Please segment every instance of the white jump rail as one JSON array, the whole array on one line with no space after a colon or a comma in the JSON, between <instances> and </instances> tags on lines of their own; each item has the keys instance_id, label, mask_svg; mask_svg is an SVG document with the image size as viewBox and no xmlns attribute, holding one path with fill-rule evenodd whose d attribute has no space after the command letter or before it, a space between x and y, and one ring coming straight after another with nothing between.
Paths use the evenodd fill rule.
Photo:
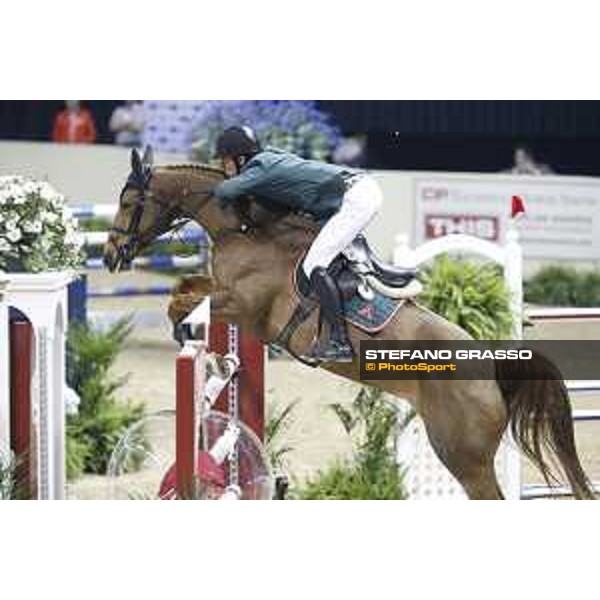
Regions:
<instances>
[{"instance_id":1,"label":"white jump rail","mask_svg":"<svg viewBox=\"0 0 600 600\"><path fill-rule=\"evenodd\" d=\"M568 497L572 496L571 488L563 485L550 487L544 484L529 484L523 488L521 495L521 499L526 500L532 500L544 498L563 497ZM600 490L600 481L596 481L591 483L595 490Z\"/></svg>"},{"instance_id":2,"label":"white jump rail","mask_svg":"<svg viewBox=\"0 0 600 600\"><path fill-rule=\"evenodd\" d=\"M189 243L206 242L207 238L205 233L200 227L194 226L188 226L176 232L172 233L164 234L158 237L157 241L164 243ZM95 232L85 232L78 235L82 243L87 246L102 246L108 241L109 235L108 231L99 231Z\"/></svg>"},{"instance_id":3,"label":"white jump rail","mask_svg":"<svg viewBox=\"0 0 600 600\"><path fill-rule=\"evenodd\" d=\"M560 307L550 307L546 308L529 308L526 312L526 317L531 321L544 321L548 322L561 321L579 321L593 319L600 319L600 308L582 308Z\"/></svg>"},{"instance_id":4,"label":"white jump rail","mask_svg":"<svg viewBox=\"0 0 600 600\"><path fill-rule=\"evenodd\" d=\"M566 382L568 390L572 393L581 396L589 396L591 395L600 396L600 380L581 380L577 381L573 380L570 380Z\"/></svg>"},{"instance_id":5,"label":"white jump rail","mask_svg":"<svg viewBox=\"0 0 600 600\"><path fill-rule=\"evenodd\" d=\"M73 217L84 220L93 218L106 219L113 219L117 212L119 207L117 203L108 203L106 204L88 204L74 205L69 207L73 216Z\"/></svg>"}]
</instances>

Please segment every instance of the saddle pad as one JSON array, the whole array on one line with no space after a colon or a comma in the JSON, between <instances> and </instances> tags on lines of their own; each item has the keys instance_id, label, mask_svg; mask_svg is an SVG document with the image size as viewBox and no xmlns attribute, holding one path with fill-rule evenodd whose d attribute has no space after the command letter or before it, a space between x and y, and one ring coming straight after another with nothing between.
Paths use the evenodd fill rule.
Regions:
<instances>
[{"instance_id":1,"label":"saddle pad","mask_svg":"<svg viewBox=\"0 0 600 600\"><path fill-rule=\"evenodd\" d=\"M396 299L390 298L376 291L374 299L370 301L365 300L356 293L351 299L344 301L344 307L345 317L348 322L360 329L368 333L376 333L383 329L399 310L405 301L404 299Z\"/></svg>"},{"instance_id":2,"label":"saddle pad","mask_svg":"<svg viewBox=\"0 0 600 600\"><path fill-rule=\"evenodd\" d=\"M405 299L394 299L386 296L377 291L374 291L375 297L370 301L365 300L356 293L351 298L343 300L344 316L346 321L365 332L373 335L383 329L396 314L405 302ZM304 255L298 261L293 272L293 287L300 301L306 297L300 290L298 284L298 272L301 266Z\"/></svg>"}]
</instances>

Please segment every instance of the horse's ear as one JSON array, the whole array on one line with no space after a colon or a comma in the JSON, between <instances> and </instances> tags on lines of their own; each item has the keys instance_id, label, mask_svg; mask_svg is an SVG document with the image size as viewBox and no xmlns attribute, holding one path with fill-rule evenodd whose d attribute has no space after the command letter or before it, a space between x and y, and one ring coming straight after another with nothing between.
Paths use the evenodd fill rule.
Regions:
<instances>
[{"instance_id":1,"label":"horse's ear","mask_svg":"<svg viewBox=\"0 0 600 600\"><path fill-rule=\"evenodd\" d=\"M153 149L151 145L147 145L142 160L142 164L149 166L153 166L154 160L154 154Z\"/></svg>"},{"instance_id":2,"label":"horse's ear","mask_svg":"<svg viewBox=\"0 0 600 600\"><path fill-rule=\"evenodd\" d=\"M141 175L142 171L142 161L138 151L135 147L131 152L131 164L132 172L137 175Z\"/></svg>"}]
</instances>

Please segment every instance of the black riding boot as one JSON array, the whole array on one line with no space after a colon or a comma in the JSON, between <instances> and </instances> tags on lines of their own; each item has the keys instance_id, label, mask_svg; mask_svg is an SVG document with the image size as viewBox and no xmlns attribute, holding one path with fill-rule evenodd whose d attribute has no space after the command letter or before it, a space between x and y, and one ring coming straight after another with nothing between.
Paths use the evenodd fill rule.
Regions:
<instances>
[{"instance_id":1,"label":"black riding boot","mask_svg":"<svg viewBox=\"0 0 600 600\"><path fill-rule=\"evenodd\" d=\"M321 316L329 325L329 337L317 343L309 355L314 358L327 362L353 362L354 352L347 333L346 323L342 315L342 298L337 284L325 268L319 267L313 270L310 280L311 286L319 296L321 308Z\"/></svg>"}]
</instances>

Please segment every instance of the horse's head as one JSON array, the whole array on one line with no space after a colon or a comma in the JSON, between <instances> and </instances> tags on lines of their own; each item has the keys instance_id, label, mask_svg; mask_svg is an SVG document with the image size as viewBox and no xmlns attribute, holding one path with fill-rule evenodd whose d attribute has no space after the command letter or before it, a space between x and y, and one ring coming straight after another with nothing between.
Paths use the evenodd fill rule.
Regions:
<instances>
[{"instance_id":1,"label":"horse's head","mask_svg":"<svg viewBox=\"0 0 600 600\"><path fill-rule=\"evenodd\" d=\"M104 251L104 261L107 268L112 271L128 268L139 251L149 245L162 234L176 229L187 221L192 219L204 228L213 241L225 232L237 232L244 228L245 223L239 207L222 207L214 196L214 188L225 179L223 170L207 165L171 165L154 167L152 163L152 152L149 147L142 158L135 148L131 154L131 172L121 193L117 212Z\"/></svg>"},{"instance_id":2,"label":"horse's head","mask_svg":"<svg viewBox=\"0 0 600 600\"><path fill-rule=\"evenodd\" d=\"M104 252L104 263L111 272L130 267L133 260L140 250L152 243L159 235L169 230L175 217L175 208L162 194L153 180L154 171L152 149L148 146L142 158L136 148L131 151L131 171L120 195L118 210L114 220Z\"/></svg>"}]
</instances>

